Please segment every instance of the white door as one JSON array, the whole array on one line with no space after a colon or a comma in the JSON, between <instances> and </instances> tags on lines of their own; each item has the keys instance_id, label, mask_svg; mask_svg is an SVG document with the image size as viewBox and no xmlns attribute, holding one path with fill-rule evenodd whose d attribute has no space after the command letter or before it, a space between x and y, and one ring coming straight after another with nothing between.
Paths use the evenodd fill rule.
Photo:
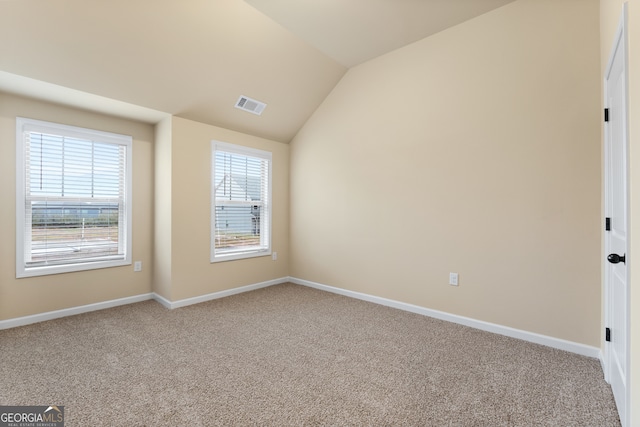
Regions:
<instances>
[{"instance_id":1,"label":"white door","mask_svg":"<svg viewBox=\"0 0 640 427\"><path fill-rule=\"evenodd\" d=\"M605 316L607 341L605 343L605 378L611 385L623 427L628 425L629 379L629 365L628 258L628 183L627 164L628 142L627 123L626 30L626 4L605 75L604 89L605 115L605 214L606 218L605 245Z\"/></svg>"}]
</instances>

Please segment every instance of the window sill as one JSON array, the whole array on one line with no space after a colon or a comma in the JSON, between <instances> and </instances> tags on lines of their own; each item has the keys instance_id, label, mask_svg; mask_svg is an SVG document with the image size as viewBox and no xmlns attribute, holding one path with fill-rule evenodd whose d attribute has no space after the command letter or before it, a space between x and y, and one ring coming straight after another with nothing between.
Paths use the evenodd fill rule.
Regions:
<instances>
[{"instance_id":1,"label":"window sill","mask_svg":"<svg viewBox=\"0 0 640 427\"><path fill-rule=\"evenodd\" d=\"M129 265L133 264L130 259L125 259L123 260L119 260L99 261L83 263L57 265L30 267L17 267L16 272L16 278L23 278L59 274L84 271Z\"/></svg>"},{"instance_id":2,"label":"window sill","mask_svg":"<svg viewBox=\"0 0 640 427\"><path fill-rule=\"evenodd\" d=\"M223 262L236 260L254 258L261 257L270 256L272 252L269 248L264 250L259 250L248 252L229 253L227 254L216 255L211 259L211 263Z\"/></svg>"}]
</instances>

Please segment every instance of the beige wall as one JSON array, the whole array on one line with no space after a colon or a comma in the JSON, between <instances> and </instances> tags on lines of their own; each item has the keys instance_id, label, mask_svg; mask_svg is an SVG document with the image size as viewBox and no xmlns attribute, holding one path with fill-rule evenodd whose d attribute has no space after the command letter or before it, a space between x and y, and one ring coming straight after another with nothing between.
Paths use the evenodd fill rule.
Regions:
<instances>
[{"instance_id":1,"label":"beige wall","mask_svg":"<svg viewBox=\"0 0 640 427\"><path fill-rule=\"evenodd\" d=\"M594 346L600 347L600 132L599 13L597 0L520 0L470 21L351 69L294 139L291 150L291 276ZM448 272L460 273L460 287L448 286Z\"/></svg>"},{"instance_id":2,"label":"beige wall","mask_svg":"<svg viewBox=\"0 0 640 427\"><path fill-rule=\"evenodd\" d=\"M3 202L0 209L0 320L67 308L147 293L151 292L152 263L153 191L153 127L148 125L0 93L0 198ZM18 279L15 278L15 199L16 183L15 152L16 124L14 119L19 116L129 135L133 136L133 260L143 262L143 272L134 273L132 265L88 271Z\"/></svg>"},{"instance_id":3,"label":"beige wall","mask_svg":"<svg viewBox=\"0 0 640 427\"><path fill-rule=\"evenodd\" d=\"M167 117L155 126L155 135L154 182L155 186L154 223L154 246L153 250L154 268L153 291L167 299L172 300L171 286L172 248L172 229L171 225L172 213L171 205L172 197L172 117Z\"/></svg>"},{"instance_id":4,"label":"beige wall","mask_svg":"<svg viewBox=\"0 0 640 427\"><path fill-rule=\"evenodd\" d=\"M170 232L171 259L169 291L163 284L163 295L174 301L238 287L286 277L289 270L289 232L288 228L289 208L289 146L284 144L184 119L173 117L171 125L171 145L170 196L165 196L164 201L167 205L156 207L160 210L170 210L170 230L161 230L162 240L167 241L166 233ZM276 262L269 256L210 264L210 238L211 140L227 142L260 149L272 152L273 205L272 248L279 254ZM166 192L165 188L158 186L156 192ZM162 175L165 171L156 171L156 176ZM160 247L157 251L166 251Z\"/></svg>"},{"instance_id":5,"label":"beige wall","mask_svg":"<svg viewBox=\"0 0 640 427\"><path fill-rule=\"evenodd\" d=\"M636 252L640 253L640 222L635 220L640 213L640 198L637 193L640 186L640 81L638 77L640 70L640 49L636 43L640 38L640 3L636 0L628 1L628 40L629 122L630 149L629 153L630 177L630 294L631 355L630 364L631 380L630 384L631 398L631 417L629 425L634 426L640 426L640 352L640 281L638 277L640 273L640 256L634 256ZM600 22L601 38L601 59L602 81L609 58L614 38L622 10L624 0L600 0L601 18Z\"/></svg>"}]
</instances>

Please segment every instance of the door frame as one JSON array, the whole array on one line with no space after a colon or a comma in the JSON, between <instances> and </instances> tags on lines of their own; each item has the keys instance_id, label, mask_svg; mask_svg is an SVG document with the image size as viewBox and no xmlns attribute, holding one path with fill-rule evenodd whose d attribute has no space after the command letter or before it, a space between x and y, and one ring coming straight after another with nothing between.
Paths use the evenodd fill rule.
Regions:
<instances>
[{"instance_id":1,"label":"door frame","mask_svg":"<svg viewBox=\"0 0 640 427\"><path fill-rule=\"evenodd\" d=\"M625 1L618 26L610 52L603 83L604 97L604 108L609 108L608 101L608 89L607 85L608 77L611 71L616 51L621 52L623 64L624 103L623 128L624 141L626 190L625 194L626 224L627 233L625 247L626 255L628 260L630 255L630 215L629 142L628 103L628 62L627 39L627 4ZM625 387L623 399L623 413L619 414L623 427L627 425L630 420L630 355L630 301L629 296L631 272L629 263L625 263L627 285L625 298L626 310L625 326L626 334L626 354ZM612 324L613 312L611 293L611 279L606 256L610 251L608 238L604 230L603 242L604 254L602 260L604 271L604 316L605 328ZM611 143L608 130L608 125L605 121L604 128L604 216L609 218L609 180L611 165L609 155L609 147ZM610 384L611 376L611 342L607 342L603 336L604 360L604 378Z\"/></svg>"}]
</instances>

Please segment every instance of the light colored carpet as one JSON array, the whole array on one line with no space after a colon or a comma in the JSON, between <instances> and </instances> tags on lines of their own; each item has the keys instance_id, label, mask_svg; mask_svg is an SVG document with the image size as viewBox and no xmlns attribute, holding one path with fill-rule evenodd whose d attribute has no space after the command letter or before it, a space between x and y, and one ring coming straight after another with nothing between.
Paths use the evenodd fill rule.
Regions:
<instances>
[{"instance_id":1,"label":"light colored carpet","mask_svg":"<svg viewBox=\"0 0 640 427\"><path fill-rule=\"evenodd\" d=\"M238 425L285 426L291 425L372 426L619 426L611 390L604 381L599 361L593 359L297 285L284 284L170 311L151 301L0 331L0 405L65 405L66 426L189 426Z\"/></svg>"}]
</instances>

